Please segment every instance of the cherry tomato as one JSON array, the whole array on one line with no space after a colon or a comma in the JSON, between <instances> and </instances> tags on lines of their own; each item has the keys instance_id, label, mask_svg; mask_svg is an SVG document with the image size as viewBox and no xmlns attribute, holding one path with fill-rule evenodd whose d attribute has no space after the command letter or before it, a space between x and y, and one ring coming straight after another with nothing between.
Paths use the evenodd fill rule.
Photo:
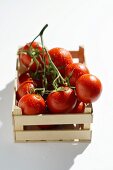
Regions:
<instances>
[{"instance_id":1,"label":"cherry tomato","mask_svg":"<svg viewBox=\"0 0 113 170\"><path fill-rule=\"evenodd\" d=\"M29 43L27 44L22 48L18 51L20 51L19 54L19 58L20 62L26 66L27 67L29 67L32 59L32 55L31 57L29 51L30 43ZM42 47L40 46L39 45L37 42L33 42L31 46L34 50L39 50L37 51L42 52Z\"/></svg>"},{"instance_id":2,"label":"cherry tomato","mask_svg":"<svg viewBox=\"0 0 113 170\"><path fill-rule=\"evenodd\" d=\"M42 64L39 60L41 59L38 58L39 63L38 68L35 62L32 63L29 67L29 71L36 72L38 69L38 71L42 71L43 69Z\"/></svg>"},{"instance_id":3,"label":"cherry tomato","mask_svg":"<svg viewBox=\"0 0 113 170\"><path fill-rule=\"evenodd\" d=\"M70 89L72 88L66 87L60 87L63 89L60 91L54 91L49 94L47 98L47 105L50 111L50 112L55 113L64 113L68 112L74 108L76 104L76 98L74 90Z\"/></svg>"},{"instance_id":4,"label":"cherry tomato","mask_svg":"<svg viewBox=\"0 0 113 170\"><path fill-rule=\"evenodd\" d=\"M73 64L68 64L65 69L65 76L69 78L70 84L71 86L75 86L75 84L77 80L80 76L84 74L88 74L89 72L88 68L83 64L81 63L71 63Z\"/></svg>"},{"instance_id":5,"label":"cherry tomato","mask_svg":"<svg viewBox=\"0 0 113 170\"><path fill-rule=\"evenodd\" d=\"M37 56L38 66L34 61L33 63L29 65L29 71L36 72L38 70L40 73L42 71L43 73L44 66L43 59L42 48L40 51L40 56L41 57Z\"/></svg>"},{"instance_id":6,"label":"cherry tomato","mask_svg":"<svg viewBox=\"0 0 113 170\"><path fill-rule=\"evenodd\" d=\"M70 52L63 48L54 48L50 50L49 49L49 53L50 55L52 60L62 75L63 77L65 74L65 67L69 64L73 63L72 56L70 53Z\"/></svg>"},{"instance_id":7,"label":"cherry tomato","mask_svg":"<svg viewBox=\"0 0 113 170\"><path fill-rule=\"evenodd\" d=\"M32 80L32 78L30 76L29 72L25 71L27 72L22 73L18 78L18 86L19 86L24 82L28 80Z\"/></svg>"},{"instance_id":8,"label":"cherry tomato","mask_svg":"<svg viewBox=\"0 0 113 170\"><path fill-rule=\"evenodd\" d=\"M31 80L23 82L19 87L18 87L16 95L17 95L17 100L21 100L19 99L24 96L26 94L31 93L31 91L33 91L35 87L35 85L33 81Z\"/></svg>"},{"instance_id":9,"label":"cherry tomato","mask_svg":"<svg viewBox=\"0 0 113 170\"><path fill-rule=\"evenodd\" d=\"M75 106L72 111L69 112L71 113L83 113L85 109L85 104L82 102L78 100L77 101L77 102Z\"/></svg>"},{"instance_id":10,"label":"cherry tomato","mask_svg":"<svg viewBox=\"0 0 113 170\"><path fill-rule=\"evenodd\" d=\"M45 103L44 99L39 95L37 94L27 94L25 95L19 100L18 105L22 110L22 114L27 115L32 115L43 114L45 111L46 106Z\"/></svg>"},{"instance_id":11,"label":"cherry tomato","mask_svg":"<svg viewBox=\"0 0 113 170\"><path fill-rule=\"evenodd\" d=\"M77 96L82 102L87 103L93 102L97 100L98 99L100 95L102 90L102 86L101 82L96 76L89 74L85 74L81 76L76 82L76 92Z\"/></svg>"},{"instance_id":12,"label":"cherry tomato","mask_svg":"<svg viewBox=\"0 0 113 170\"><path fill-rule=\"evenodd\" d=\"M28 45L25 45L23 48L19 49L19 59L20 63L27 67L28 67L31 62L31 58L27 51L28 51L29 48ZM24 52L23 53L23 51L24 51Z\"/></svg>"}]
</instances>

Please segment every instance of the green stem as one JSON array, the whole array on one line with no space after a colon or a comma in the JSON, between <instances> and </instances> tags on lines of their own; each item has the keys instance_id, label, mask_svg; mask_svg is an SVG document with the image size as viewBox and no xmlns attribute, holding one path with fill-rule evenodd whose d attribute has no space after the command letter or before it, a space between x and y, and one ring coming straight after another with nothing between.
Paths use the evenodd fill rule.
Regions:
<instances>
[{"instance_id":1,"label":"green stem","mask_svg":"<svg viewBox=\"0 0 113 170\"><path fill-rule=\"evenodd\" d=\"M44 92L45 88L35 88L35 91L42 91L43 90Z\"/></svg>"},{"instance_id":2,"label":"green stem","mask_svg":"<svg viewBox=\"0 0 113 170\"><path fill-rule=\"evenodd\" d=\"M30 44L30 47L28 48L31 48L32 44L38 37L43 35L44 30L48 27L48 24L46 24L42 29L38 35L34 38Z\"/></svg>"},{"instance_id":3,"label":"green stem","mask_svg":"<svg viewBox=\"0 0 113 170\"><path fill-rule=\"evenodd\" d=\"M52 67L56 73L58 77L58 78L55 79L53 83L55 83L52 85L55 85L56 82L59 77L64 85L66 83L65 79L64 79L59 71L53 62L46 48L45 47L45 51L48 56L50 63L52 66Z\"/></svg>"},{"instance_id":4,"label":"green stem","mask_svg":"<svg viewBox=\"0 0 113 170\"><path fill-rule=\"evenodd\" d=\"M43 86L46 88L47 88L47 84L46 73L46 63L44 55L45 50L44 49L43 36L43 31L40 36L41 40L42 50L43 59L44 67L44 75L43 73L44 82Z\"/></svg>"},{"instance_id":5,"label":"green stem","mask_svg":"<svg viewBox=\"0 0 113 170\"><path fill-rule=\"evenodd\" d=\"M43 34L43 33L48 26L48 24L46 24L42 29L39 34L41 37Z\"/></svg>"},{"instance_id":6,"label":"green stem","mask_svg":"<svg viewBox=\"0 0 113 170\"><path fill-rule=\"evenodd\" d=\"M45 88L37 88L33 91L38 91L38 93L41 93L42 97L45 93Z\"/></svg>"},{"instance_id":7,"label":"green stem","mask_svg":"<svg viewBox=\"0 0 113 170\"><path fill-rule=\"evenodd\" d=\"M42 49L44 49L43 41L43 36L42 38L44 30L48 27L48 24L46 24L42 29L38 35L34 38L30 44L29 48L30 50L30 56L34 59L32 60L36 63L37 69L39 65L38 59L37 61L36 57L32 54L32 44L40 35L41 39ZM45 76L45 62L44 64L44 78ZM44 57L44 50L43 51L43 59ZM40 55L39 53L38 56Z\"/></svg>"},{"instance_id":8,"label":"green stem","mask_svg":"<svg viewBox=\"0 0 113 170\"><path fill-rule=\"evenodd\" d=\"M56 91L58 87L57 86L56 82L59 78L59 74L54 80L53 83L53 85L55 89Z\"/></svg>"}]
</instances>

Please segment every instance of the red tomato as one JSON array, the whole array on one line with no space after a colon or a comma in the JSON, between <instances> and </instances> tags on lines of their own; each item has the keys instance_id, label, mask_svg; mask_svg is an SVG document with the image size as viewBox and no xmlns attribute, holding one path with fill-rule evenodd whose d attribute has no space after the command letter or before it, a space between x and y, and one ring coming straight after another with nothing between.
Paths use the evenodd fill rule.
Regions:
<instances>
[{"instance_id":1,"label":"red tomato","mask_svg":"<svg viewBox=\"0 0 113 170\"><path fill-rule=\"evenodd\" d=\"M39 45L38 43L34 41L32 44L32 48L36 49ZM30 43L28 43L24 46L26 46L25 49L29 49L28 48L30 45Z\"/></svg>"},{"instance_id":2,"label":"red tomato","mask_svg":"<svg viewBox=\"0 0 113 170\"><path fill-rule=\"evenodd\" d=\"M26 81L28 80L32 80L32 78L30 76L29 72L24 72L26 73L23 73L19 76L18 81L18 86L21 86L19 85Z\"/></svg>"},{"instance_id":3,"label":"red tomato","mask_svg":"<svg viewBox=\"0 0 113 170\"><path fill-rule=\"evenodd\" d=\"M65 76L68 77L69 77L70 84L71 86L75 86L75 84L77 80L80 76L84 74L88 74L89 72L88 68L83 64L81 63L71 63L73 64L68 64L65 69Z\"/></svg>"},{"instance_id":4,"label":"red tomato","mask_svg":"<svg viewBox=\"0 0 113 170\"><path fill-rule=\"evenodd\" d=\"M31 80L23 82L19 87L18 87L16 95L17 95L17 100L21 100L19 99L24 96L26 94L31 93L31 89L32 91L35 87L35 85L33 81L32 80L30 81Z\"/></svg>"},{"instance_id":5,"label":"red tomato","mask_svg":"<svg viewBox=\"0 0 113 170\"><path fill-rule=\"evenodd\" d=\"M39 51L40 52L40 57L39 56L37 56L37 59L39 63L38 63L39 65L38 65L38 68L35 62L32 63L31 65L29 66L29 69L30 71L35 72L38 70L38 71L43 71L44 68L44 58L45 58L46 65L50 64L48 63L48 58L47 55L45 54L45 51L43 56L43 50L42 50L42 47L41 46ZM39 47L38 47L39 48ZM44 58L43 57L44 57Z\"/></svg>"},{"instance_id":6,"label":"red tomato","mask_svg":"<svg viewBox=\"0 0 113 170\"><path fill-rule=\"evenodd\" d=\"M97 100L99 97L101 93L102 89L102 85L100 81L96 76L89 74L85 74L81 76L76 82L76 92L77 96L82 102L87 103L93 102Z\"/></svg>"},{"instance_id":7,"label":"red tomato","mask_svg":"<svg viewBox=\"0 0 113 170\"><path fill-rule=\"evenodd\" d=\"M62 75L64 76L65 74L65 67L69 64L73 63L72 56L70 53L70 52L63 48L54 48L50 50L49 49L49 53L50 55L52 60L56 66L59 70Z\"/></svg>"},{"instance_id":8,"label":"red tomato","mask_svg":"<svg viewBox=\"0 0 113 170\"><path fill-rule=\"evenodd\" d=\"M74 108L76 104L76 98L74 90L70 89L72 88L66 87L62 87L62 91L58 91L52 92L48 95L47 100L47 105L50 111L50 112L55 113L64 113L68 112Z\"/></svg>"},{"instance_id":9,"label":"red tomato","mask_svg":"<svg viewBox=\"0 0 113 170\"><path fill-rule=\"evenodd\" d=\"M28 67L29 66L31 62L31 58L27 51L29 50L27 49L28 50L24 49L27 47L25 47L21 48L22 51L25 50L26 52L20 52L19 56L20 64L21 62L24 66Z\"/></svg>"},{"instance_id":10,"label":"red tomato","mask_svg":"<svg viewBox=\"0 0 113 170\"><path fill-rule=\"evenodd\" d=\"M29 71L35 72L37 69L36 63L33 62L30 66L29 69Z\"/></svg>"},{"instance_id":11,"label":"red tomato","mask_svg":"<svg viewBox=\"0 0 113 170\"><path fill-rule=\"evenodd\" d=\"M32 58L29 53L29 51L30 43L26 44L23 48L20 49L19 56L20 62L26 66L27 67L29 67L31 62ZM42 47L40 46L39 45L37 42L33 42L31 46L34 50L39 50L39 52L42 52Z\"/></svg>"},{"instance_id":12,"label":"red tomato","mask_svg":"<svg viewBox=\"0 0 113 170\"><path fill-rule=\"evenodd\" d=\"M42 87L42 75L37 76L39 77L35 76L35 73L31 72L33 73L29 73L27 70L26 72L21 74L18 79L18 88L23 82L27 81L31 81L32 82L33 81L36 87ZM31 75L30 76L30 74L31 74Z\"/></svg>"},{"instance_id":13,"label":"red tomato","mask_svg":"<svg viewBox=\"0 0 113 170\"><path fill-rule=\"evenodd\" d=\"M43 61L43 56L39 56L42 58L41 60L38 56L37 58L38 62L38 67L34 61L29 67L29 71L36 72L38 70L40 73L42 71L43 73L44 66Z\"/></svg>"},{"instance_id":14,"label":"red tomato","mask_svg":"<svg viewBox=\"0 0 113 170\"><path fill-rule=\"evenodd\" d=\"M45 111L46 106L45 103L44 99L39 95L37 94L27 94L25 95L19 100L18 105L22 110L22 114L27 115L32 115L43 114Z\"/></svg>"},{"instance_id":15,"label":"red tomato","mask_svg":"<svg viewBox=\"0 0 113 170\"><path fill-rule=\"evenodd\" d=\"M82 102L77 100L76 106L74 108L70 113L83 113L85 109L85 104Z\"/></svg>"}]
</instances>

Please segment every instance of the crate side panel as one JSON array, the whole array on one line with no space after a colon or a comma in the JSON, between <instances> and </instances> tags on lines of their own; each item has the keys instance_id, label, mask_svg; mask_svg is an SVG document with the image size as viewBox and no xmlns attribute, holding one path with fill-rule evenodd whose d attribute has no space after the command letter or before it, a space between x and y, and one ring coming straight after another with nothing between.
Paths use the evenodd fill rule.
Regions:
<instances>
[{"instance_id":1,"label":"crate side panel","mask_svg":"<svg viewBox=\"0 0 113 170\"><path fill-rule=\"evenodd\" d=\"M43 140L50 141L56 141L65 140L63 141L68 140L72 140L72 141L77 139L82 140L91 140L91 131L87 130L77 130L79 131L75 130L77 131L73 130L61 130L63 131L59 130L61 131L57 130L58 131L54 130L51 131L49 129L47 132L47 130L45 131L19 131L15 132L16 134L16 141L39 141Z\"/></svg>"},{"instance_id":2,"label":"crate side panel","mask_svg":"<svg viewBox=\"0 0 113 170\"><path fill-rule=\"evenodd\" d=\"M43 125L58 124L77 124L92 123L92 115L90 114L80 114L76 115L70 114L72 115L50 115L34 116L26 116L22 115L18 116L14 116L15 125L16 125L15 129L18 130L19 130L18 128L19 126L30 125Z\"/></svg>"}]
</instances>

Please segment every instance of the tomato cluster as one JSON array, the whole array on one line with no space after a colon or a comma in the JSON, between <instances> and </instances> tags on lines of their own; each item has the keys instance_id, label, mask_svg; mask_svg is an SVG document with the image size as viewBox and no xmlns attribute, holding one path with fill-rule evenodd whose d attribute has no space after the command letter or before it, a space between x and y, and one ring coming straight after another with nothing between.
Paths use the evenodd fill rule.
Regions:
<instances>
[{"instance_id":1,"label":"tomato cluster","mask_svg":"<svg viewBox=\"0 0 113 170\"><path fill-rule=\"evenodd\" d=\"M93 102L98 99L100 95L102 90L102 86L100 80L95 76L91 74L85 64L79 63L74 63L71 53L67 50L63 48L53 48L49 50L43 45L42 34L40 34L41 39L41 43L34 41L26 44L18 50L18 59L21 67L25 68L24 69L23 73L19 73L18 80L18 85L16 95L17 102L19 107L21 108L24 115L49 114L73 113L77 113L84 112L85 104Z\"/></svg>"}]
</instances>

